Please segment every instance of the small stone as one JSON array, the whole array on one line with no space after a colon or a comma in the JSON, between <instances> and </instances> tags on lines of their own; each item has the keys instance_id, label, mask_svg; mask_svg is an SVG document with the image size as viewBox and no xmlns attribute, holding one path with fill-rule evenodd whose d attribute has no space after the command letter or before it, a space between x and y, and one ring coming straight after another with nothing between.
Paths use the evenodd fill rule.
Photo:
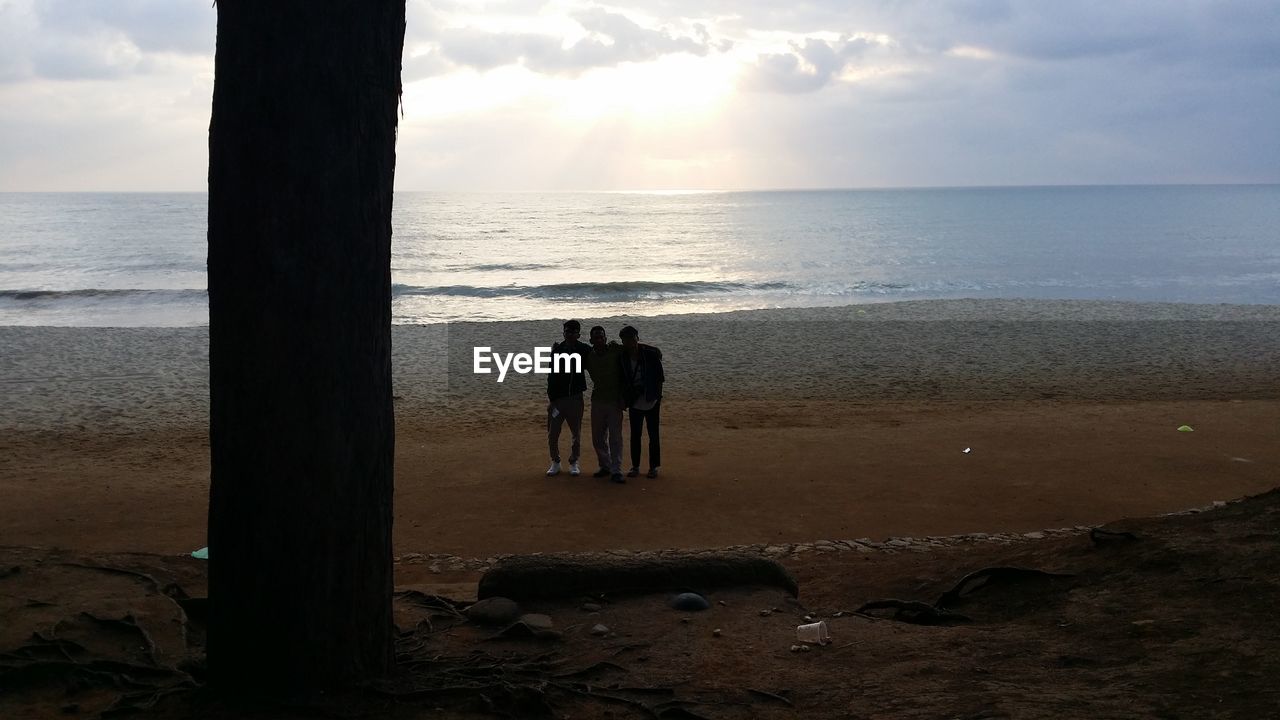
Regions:
<instances>
[{"instance_id":1,"label":"small stone","mask_svg":"<svg viewBox=\"0 0 1280 720\"><path fill-rule=\"evenodd\" d=\"M799 649L800 652L810 652L812 648L808 645L801 645Z\"/></svg>"},{"instance_id":2,"label":"small stone","mask_svg":"<svg viewBox=\"0 0 1280 720\"><path fill-rule=\"evenodd\" d=\"M581 605L580 608L583 612L593 613L598 612L602 609L602 606L596 603L592 602L586 602Z\"/></svg>"},{"instance_id":3,"label":"small stone","mask_svg":"<svg viewBox=\"0 0 1280 720\"><path fill-rule=\"evenodd\" d=\"M526 623L524 619L525 616L500 631L496 637L503 637L515 639L533 638L539 640L559 640L563 634L547 627L538 627L542 623L534 617L534 624Z\"/></svg>"},{"instance_id":4,"label":"small stone","mask_svg":"<svg viewBox=\"0 0 1280 720\"><path fill-rule=\"evenodd\" d=\"M519 617L519 621L533 630L551 630L553 627L553 622L551 618L544 614L534 614L525 614Z\"/></svg>"},{"instance_id":5,"label":"small stone","mask_svg":"<svg viewBox=\"0 0 1280 720\"><path fill-rule=\"evenodd\" d=\"M794 653L796 652L800 652L802 647L801 645L794 645L794 644L790 646L790 651Z\"/></svg>"},{"instance_id":6,"label":"small stone","mask_svg":"<svg viewBox=\"0 0 1280 720\"><path fill-rule=\"evenodd\" d=\"M590 631L592 635L601 636L606 635L611 631L608 627L602 624L597 624L592 627Z\"/></svg>"},{"instance_id":7,"label":"small stone","mask_svg":"<svg viewBox=\"0 0 1280 720\"><path fill-rule=\"evenodd\" d=\"M706 598L696 593L687 592L677 595L672 601L672 608L683 611L699 611L708 609L710 605Z\"/></svg>"},{"instance_id":8,"label":"small stone","mask_svg":"<svg viewBox=\"0 0 1280 720\"><path fill-rule=\"evenodd\" d=\"M727 604L725 601L721 600L717 602L719 603L718 604L722 606L727 606Z\"/></svg>"},{"instance_id":9,"label":"small stone","mask_svg":"<svg viewBox=\"0 0 1280 720\"><path fill-rule=\"evenodd\" d=\"M759 615L762 617L767 617L771 615L772 611L768 609L764 609L759 611Z\"/></svg>"},{"instance_id":10,"label":"small stone","mask_svg":"<svg viewBox=\"0 0 1280 720\"><path fill-rule=\"evenodd\" d=\"M503 625L511 623L521 615L521 610L518 604L514 601L504 597L491 597L479 601L467 607L464 613L469 620L478 624L491 625Z\"/></svg>"},{"instance_id":11,"label":"small stone","mask_svg":"<svg viewBox=\"0 0 1280 720\"><path fill-rule=\"evenodd\" d=\"M721 629L717 628L715 630L714 628L712 633L714 637L721 637L722 631L721 633Z\"/></svg>"},{"instance_id":12,"label":"small stone","mask_svg":"<svg viewBox=\"0 0 1280 720\"><path fill-rule=\"evenodd\" d=\"M811 615L806 614L803 618L806 623L810 623L814 621L814 617Z\"/></svg>"}]
</instances>

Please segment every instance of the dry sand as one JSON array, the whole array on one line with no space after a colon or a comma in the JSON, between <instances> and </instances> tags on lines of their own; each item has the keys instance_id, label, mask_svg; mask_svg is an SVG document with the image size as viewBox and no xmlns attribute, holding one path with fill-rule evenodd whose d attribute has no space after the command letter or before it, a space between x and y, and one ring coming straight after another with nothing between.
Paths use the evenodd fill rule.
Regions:
<instances>
[{"instance_id":1,"label":"dry sand","mask_svg":"<svg viewBox=\"0 0 1280 720\"><path fill-rule=\"evenodd\" d=\"M397 429L396 550L484 557L497 553L618 548L709 547L746 543L1030 530L1172 511L1270 489L1280 475L1280 308L1066 301L962 300L631 319L646 341L663 347L668 377L664 407L664 475L618 487L587 478L541 477L546 464L541 376L509 376L504 384L470 371L473 346L524 352L557 339L557 321L394 327L393 332ZM207 489L207 331L199 328L3 328L0 338L0 545L41 545L92 551L180 552L204 545ZM594 455L584 441L584 471L594 470ZM603 321L614 336L625 319Z\"/></svg>"}]
</instances>

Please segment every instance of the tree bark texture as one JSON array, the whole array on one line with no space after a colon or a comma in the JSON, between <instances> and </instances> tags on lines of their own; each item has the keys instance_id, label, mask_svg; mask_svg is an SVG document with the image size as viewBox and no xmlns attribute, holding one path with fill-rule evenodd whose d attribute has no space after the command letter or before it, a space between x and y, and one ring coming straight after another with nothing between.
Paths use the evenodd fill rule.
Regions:
<instances>
[{"instance_id":1,"label":"tree bark texture","mask_svg":"<svg viewBox=\"0 0 1280 720\"><path fill-rule=\"evenodd\" d=\"M351 684L386 671L393 659L391 530L394 424L391 393L390 282L391 213L405 0L219 0L209 165L208 274L210 317L211 462L208 666L211 683L227 690L290 692Z\"/></svg>"}]
</instances>

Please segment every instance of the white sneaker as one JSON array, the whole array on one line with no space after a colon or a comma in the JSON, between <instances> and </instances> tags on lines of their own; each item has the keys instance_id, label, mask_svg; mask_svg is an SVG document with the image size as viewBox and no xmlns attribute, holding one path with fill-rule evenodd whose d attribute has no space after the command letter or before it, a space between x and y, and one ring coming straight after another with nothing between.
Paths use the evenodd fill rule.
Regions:
<instances>
[{"instance_id":1,"label":"white sneaker","mask_svg":"<svg viewBox=\"0 0 1280 720\"><path fill-rule=\"evenodd\" d=\"M570 467L569 474L572 476L577 476L581 474L580 466L578 462L571 462Z\"/></svg>"},{"instance_id":2,"label":"white sneaker","mask_svg":"<svg viewBox=\"0 0 1280 720\"><path fill-rule=\"evenodd\" d=\"M550 466L546 472L546 476L554 476L560 474L561 466L559 462L553 461Z\"/></svg>"}]
</instances>

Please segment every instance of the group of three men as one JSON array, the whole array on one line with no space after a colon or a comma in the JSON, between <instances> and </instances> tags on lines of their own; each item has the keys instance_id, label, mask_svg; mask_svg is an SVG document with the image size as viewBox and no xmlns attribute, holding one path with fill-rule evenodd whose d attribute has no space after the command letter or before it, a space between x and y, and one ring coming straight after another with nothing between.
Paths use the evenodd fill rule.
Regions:
<instances>
[{"instance_id":1,"label":"group of three men","mask_svg":"<svg viewBox=\"0 0 1280 720\"><path fill-rule=\"evenodd\" d=\"M632 325L620 330L621 343L609 341L602 326L590 328L590 346L579 341L581 325L576 319L563 323L563 340L553 345L552 354L571 353L580 355L583 361L576 371L553 372L547 377L548 415L547 427L551 464L545 475L554 476L562 470L558 438L566 421L572 437L569 461L569 474L579 475L580 439L586 381L583 370L590 374L592 382L591 409L591 438L600 465L594 477L610 477L614 483L626 483L622 470L622 417L624 410L629 414L631 466L626 478L639 475L642 433L647 428L649 439L649 478L656 478L661 464L659 423L664 375L661 351L656 347L640 343L638 332Z\"/></svg>"}]
</instances>

